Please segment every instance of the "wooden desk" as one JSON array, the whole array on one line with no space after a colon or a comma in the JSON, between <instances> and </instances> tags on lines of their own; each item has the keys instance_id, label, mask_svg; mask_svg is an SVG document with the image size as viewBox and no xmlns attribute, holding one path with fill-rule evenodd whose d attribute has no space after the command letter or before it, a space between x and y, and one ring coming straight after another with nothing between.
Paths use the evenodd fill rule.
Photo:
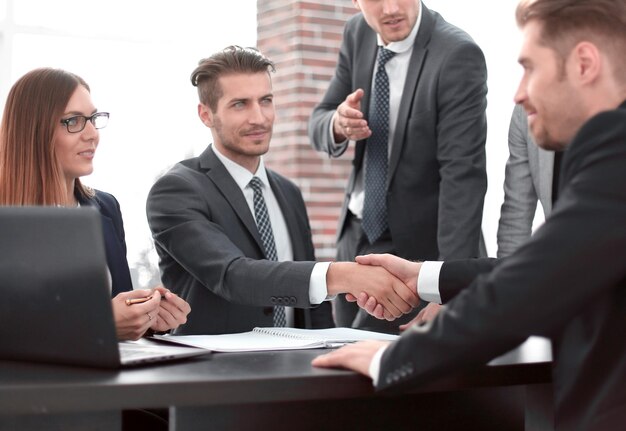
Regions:
<instances>
[{"instance_id":1,"label":"wooden desk","mask_svg":"<svg viewBox=\"0 0 626 431\"><path fill-rule=\"evenodd\" d=\"M529 428L527 407L547 409L543 399L550 391L550 353L540 349L533 354L516 353L501 357L491 365L443 379L401 396L387 397L374 393L369 379L348 371L312 368L309 362L323 351L317 350L249 353L215 354L210 357L115 372L83 368L0 361L0 429L60 429L118 429L120 409L171 407L171 421L178 430L199 429L234 430L257 429L312 429L321 430L344 429L414 429L419 421L421 430L433 429L446 430L455 429L454 424L463 425L463 429L504 429L511 430ZM527 393L542 398L538 403L526 403Z\"/></svg>"}]
</instances>

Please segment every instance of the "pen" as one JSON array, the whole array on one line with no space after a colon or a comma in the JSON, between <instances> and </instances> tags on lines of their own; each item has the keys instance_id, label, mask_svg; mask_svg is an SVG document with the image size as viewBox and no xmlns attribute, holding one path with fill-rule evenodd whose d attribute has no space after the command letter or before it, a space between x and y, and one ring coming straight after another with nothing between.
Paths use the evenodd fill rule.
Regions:
<instances>
[{"instance_id":1,"label":"pen","mask_svg":"<svg viewBox=\"0 0 626 431\"><path fill-rule=\"evenodd\" d=\"M143 303L152 299L152 296L147 296L149 297L136 298L130 299L126 299L125 301L126 305L130 306L130 305Z\"/></svg>"}]
</instances>

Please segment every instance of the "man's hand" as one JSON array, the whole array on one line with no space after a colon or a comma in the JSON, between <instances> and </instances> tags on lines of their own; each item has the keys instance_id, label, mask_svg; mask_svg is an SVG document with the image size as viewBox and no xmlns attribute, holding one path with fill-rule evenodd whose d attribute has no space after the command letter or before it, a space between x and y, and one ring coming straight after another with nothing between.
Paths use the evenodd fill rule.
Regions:
<instances>
[{"instance_id":1,"label":"man's hand","mask_svg":"<svg viewBox=\"0 0 626 431\"><path fill-rule=\"evenodd\" d=\"M157 320L161 299L161 295L159 291L145 289L143 290L135 290L120 293L112 299L112 305L117 337L120 340L138 340ZM151 297L151 298L140 303L132 303L126 301L130 300L140 300Z\"/></svg>"},{"instance_id":2,"label":"man's hand","mask_svg":"<svg viewBox=\"0 0 626 431\"><path fill-rule=\"evenodd\" d=\"M356 261L360 264L364 265L379 266L383 267L389 272L402 281L417 297L417 280L421 267L421 263L417 262L411 262L390 254L371 254L356 257ZM356 302L359 307L363 309L369 314L379 319L385 318L384 311L384 307L373 297L363 291L357 294L346 294L346 300L350 302Z\"/></svg>"},{"instance_id":3,"label":"man's hand","mask_svg":"<svg viewBox=\"0 0 626 431\"><path fill-rule=\"evenodd\" d=\"M350 294L346 294L345 299L349 302L356 302L359 307L363 309L369 314L379 319L384 319L384 309L381 304L378 303L375 298L368 295L364 292L360 292L357 297Z\"/></svg>"},{"instance_id":4,"label":"man's hand","mask_svg":"<svg viewBox=\"0 0 626 431\"><path fill-rule=\"evenodd\" d=\"M380 266L384 268L390 273L399 279L415 292L417 292L417 281L422 263L420 262L412 262L401 258L391 254L370 254L356 257L356 262L362 265Z\"/></svg>"},{"instance_id":5,"label":"man's hand","mask_svg":"<svg viewBox=\"0 0 626 431\"><path fill-rule=\"evenodd\" d=\"M161 332L176 328L187 322L187 315L190 313L191 309L190 305L184 300L161 285L160 285L153 289L159 292L162 297L159 306L157 319L154 319L151 327L154 331Z\"/></svg>"},{"instance_id":6,"label":"man's hand","mask_svg":"<svg viewBox=\"0 0 626 431\"><path fill-rule=\"evenodd\" d=\"M399 326L400 331L404 331L414 324L422 324L430 321L434 319L441 309L442 305L435 303L429 303L426 307L419 312L415 318L405 324Z\"/></svg>"},{"instance_id":7,"label":"man's hand","mask_svg":"<svg viewBox=\"0 0 626 431\"><path fill-rule=\"evenodd\" d=\"M369 340L347 345L330 353L319 356L312 361L312 365L316 367L332 368L337 367L346 368L357 372L369 377L369 366L374 356L379 349L389 344L389 342L381 341Z\"/></svg>"},{"instance_id":8,"label":"man's hand","mask_svg":"<svg viewBox=\"0 0 626 431\"><path fill-rule=\"evenodd\" d=\"M334 138L337 143L345 141L346 139L355 140L360 140L369 137L372 133L368 125L367 121L363 118L363 114L361 110L361 103L364 93L363 89L357 89L356 91L348 95L345 100L337 108L333 117L333 132Z\"/></svg>"},{"instance_id":9,"label":"man's hand","mask_svg":"<svg viewBox=\"0 0 626 431\"><path fill-rule=\"evenodd\" d=\"M393 320L409 312L420 303L414 289L410 289L399 279L380 267L363 265L347 262L334 262L329 268L327 275L327 286L329 295L335 295L339 293L348 293L354 296L362 292L375 299L382 308L382 318Z\"/></svg>"}]
</instances>

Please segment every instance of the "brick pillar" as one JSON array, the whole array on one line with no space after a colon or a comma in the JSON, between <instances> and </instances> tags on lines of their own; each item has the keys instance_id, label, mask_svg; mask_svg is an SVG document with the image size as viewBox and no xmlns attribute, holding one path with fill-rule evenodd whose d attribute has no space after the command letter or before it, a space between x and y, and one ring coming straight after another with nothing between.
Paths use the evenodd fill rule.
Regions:
<instances>
[{"instance_id":1,"label":"brick pillar","mask_svg":"<svg viewBox=\"0 0 626 431\"><path fill-rule=\"evenodd\" d=\"M312 149L307 134L308 120L314 107L321 99L333 75L345 22L356 11L349 0L257 0L257 26L258 48L276 63L276 72L273 76L273 88L277 113L271 149L266 158L267 165L294 181L301 189L306 202L318 260L332 260L335 256L336 226L352 161L351 147L340 159L331 159L324 153L317 153Z\"/></svg>"}]
</instances>

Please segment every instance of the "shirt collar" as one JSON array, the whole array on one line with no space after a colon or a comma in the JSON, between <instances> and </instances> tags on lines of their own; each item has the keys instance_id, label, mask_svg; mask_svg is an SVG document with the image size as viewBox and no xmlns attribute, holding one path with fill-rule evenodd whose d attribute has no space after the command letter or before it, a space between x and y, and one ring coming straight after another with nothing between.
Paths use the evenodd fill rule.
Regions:
<instances>
[{"instance_id":1,"label":"shirt collar","mask_svg":"<svg viewBox=\"0 0 626 431\"><path fill-rule=\"evenodd\" d=\"M400 41L392 42L385 46L384 42L381 37L377 33L377 40L378 46L381 46L394 52L397 54L403 53L407 51L413 47L420 25L422 17L423 6L421 2L420 3L419 12L417 17L416 22L413 28L409 34L405 39Z\"/></svg>"},{"instance_id":2,"label":"shirt collar","mask_svg":"<svg viewBox=\"0 0 626 431\"><path fill-rule=\"evenodd\" d=\"M253 176L257 176L261 180L265 187L269 187L269 183L266 170L264 164L263 157L260 158L259 165L255 174L252 173L240 165L236 163L221 153L219 151L216 146L212 144L211 147L214 153L223 164L240 189L244 190L248 185Z\"/></svg>"}]
</instances>

